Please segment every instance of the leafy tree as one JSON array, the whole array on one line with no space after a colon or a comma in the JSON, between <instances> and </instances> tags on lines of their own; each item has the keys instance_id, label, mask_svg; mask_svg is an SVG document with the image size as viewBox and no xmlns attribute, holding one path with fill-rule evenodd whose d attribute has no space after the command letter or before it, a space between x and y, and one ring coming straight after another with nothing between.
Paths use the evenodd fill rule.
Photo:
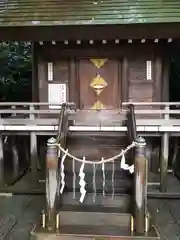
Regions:
<instances>
[{"instance_id":1,"label":"leafy tree","mask_svg":"<svg viewBox=\"0 0 180 240\"><path fill-rule=\"evenodd\" d=\"M31 62L31 45L25 42L0 42L0 97L1 101L31 101L31 78L32 72L31 74L32 69Z\"/></svg>"}]
</instances>

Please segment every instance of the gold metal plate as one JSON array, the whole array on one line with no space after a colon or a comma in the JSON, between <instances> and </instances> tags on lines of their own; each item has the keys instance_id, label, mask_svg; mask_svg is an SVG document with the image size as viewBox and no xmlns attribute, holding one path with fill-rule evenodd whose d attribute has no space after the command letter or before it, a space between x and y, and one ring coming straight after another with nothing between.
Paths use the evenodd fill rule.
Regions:
<instances>
[{"instance_id":1,"label":"gold metal plate","mask_svg":"<svg viewBox=\"0 0 180 240\"><path fill-rule=\"evenodd\" d=\"M97 95L101 95L100 94L108 84L107 83L104 79L105 78L101 77L99 74L94 78L93 78L91 83L90 84L91 87L93 88Z\"/></svg>"},{"instance_id":2,"label":"gold metal plate","mask_svg":"<svg viewBox=\"0 0 180 240\"><path fill-rule=\"evenodd\" d=\"M105 109L105 107L99 100L97 101L96 101L92 107L93 110L98 110Z\"/></svg>"},{"instance_id":3,"label":"gold metal plate","mask_svg":"<svg viewBox=\"0 0 180 240\"><path fill-rule=\"evenodd\" d=\"M90 60L94 65L95 66L98 68L102 68L100 67L104 66L104 64L109 60L107 59L90 59Z\"/></svg>"}]
</instances>

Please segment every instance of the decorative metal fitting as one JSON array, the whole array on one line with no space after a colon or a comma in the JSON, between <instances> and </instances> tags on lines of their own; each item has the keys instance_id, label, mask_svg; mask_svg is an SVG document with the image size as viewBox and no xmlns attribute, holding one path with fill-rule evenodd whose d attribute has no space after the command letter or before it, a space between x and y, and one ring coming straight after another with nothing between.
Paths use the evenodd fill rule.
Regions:
<instances>
[{"instance_id":1,"label":"decorative metal fitting","mask_svg":"<svg viewBox=\"0 0 180 240\"><path fill-rule=\"evenodd\" d=\"M143 137L139 136L138 136L135 142L135 146L139 147L143 147L146 146L146 141Z\"/></svg>"}]
</instances>

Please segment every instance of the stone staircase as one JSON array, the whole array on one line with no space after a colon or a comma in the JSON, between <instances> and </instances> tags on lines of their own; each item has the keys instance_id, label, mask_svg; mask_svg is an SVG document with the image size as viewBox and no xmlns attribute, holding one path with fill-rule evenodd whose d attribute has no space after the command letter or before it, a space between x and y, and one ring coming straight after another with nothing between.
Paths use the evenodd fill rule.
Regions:
<instances>
[{"instance_id":1,"label":"stone staircase","mask_svg":"<svg viewBox=\"0 0 180 240\"><path fill-rule=\"evenodd\" d=\"M122 240L135 238L138 239L158 239L155 230L150 231L148 235L144 236L137 236L131 232L131 222L133 198L132 189L132 175L127 171L122 170L120 167L120 161L115 161L114 166L110 163L105 164L105 193L103 197L103 184L102 165L96 165L96 171L94 171L93 165L86 165L84 170L85 174L86 187L87 193L83 203L78 202L80 198L79 175L80 164L76 162L74 175L76 175L75 188L73 188L73 183L72 160L65 161L66 187L61 201L60 220L60 232L51 239L76 239L80 240L95 239L104 239L117 238ZM67 147L72 155L81 158L85 155L88 160L98 160L102 157L107 158L117 154L128 145L126 138L112 137L94 137L86 135L82 137L70 136L67 142ZM127 160L130 164L131 160L132 153L130 152L127 157ZM114 177L114 185L112 186L112 180ZM37 238L41 240L45 238ZM94 180L95 178L95 187L94 184Z\"/></svg>"}]
</instances>

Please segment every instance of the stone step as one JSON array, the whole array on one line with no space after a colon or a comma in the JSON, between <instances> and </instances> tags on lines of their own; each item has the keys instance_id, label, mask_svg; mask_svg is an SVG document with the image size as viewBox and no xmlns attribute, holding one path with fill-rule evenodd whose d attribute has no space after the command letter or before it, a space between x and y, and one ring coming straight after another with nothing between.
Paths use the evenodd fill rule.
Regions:
<instances>
[{"instance_id":1,"label":"stone step","mask_svg":"<svg viewBox=\"0 0 180 240\"><path fill-rule=\"evenodd\" d=\"M114 190L111 188L105 189L105 194L109 194L113 196L114 195L122 194L126 194L131 195L132 193L132 189L128 189L123 187L118 187L120 188L115 188ZM98 189L97 188L96 193L93 188L89 188L91 189L86 190L89 195L89 193L92 194L99 194L103 195L103 189L101 188L102 189ZM67 188L66 187L64 191L65 193L72 192L73 192L73 188L71 187ZM76 194L78 192L80 192L80 188L76 188L75 190Z\"/></svg>"},{"instance_id":2,"label":"stone step","mask_svg":"<svg viewBox=\"0 0 180 240\"><path fill-rule=\"evenodd\" d=\"M46 230L41 228L42 227L37 226L33 229L32 234L32 240L51 240L49 239L58 240L62 239L65 240L87 240L102 239L107 240L111 239L128 240L136 239L141 240L156 240L160 239L159 234L155 226L152 226L148 233L140 234L131 231L130 224L131 214L120 213L98 212L86 212L60 211L60 231L56 233L51 233Z\"/></svg>"},{"instance_id":3,"label":"stone step","mask_svg":"<svg viewBox=\"0 0 180 240\"><path fill-rule=\"evenodd\" d=\"M136 234L135 232L131 232L129 226L121 227L123 226L109 226L105 225L101 226L89 225L80 225L65 225L67 226L61 225L60 232L55 234L46 232L44 230L34 229L31 240L85 240L95 240L93 239L100 240L107 240L111 239L118 240L131 240L135 239L142 240L160 240L160 237L158 232L156 228L153 226L151 230L146 234ZM129 216L122 215L121 218L122 218L126 221L129 217Z\"/></svg>"},{"instance_id":4,"label":"stone step","mask_svg":"<svg viewBox=\"0 0 180 240\"><path fill-rule=\"evenodd\" d=\"M103 212L84 212L77 211L79 212L71 211L60 211L61 225L68 226L66 225L77 226L106 226L117 226L128 227L130 223L130 214L115 213Z\"/></svg>"},{"instance_id":5,"label":"stone step","mask_svg":"<svg viewBox=\"0 0 180 240\"><path fill-rule=\"evenodd\" d=\"M104 144L109 144L109 143L117 145L115 144L119 143L117 144L124 143L127 141L127 137L118 136L118 135L115 137L109 137L109 136L105 138L101 136L97 136L93 137L93 136L87 134L86 137L84 134L81 138L77 136L74 136L70 134L68 136L68 142L69 140L72 144L74 141L74 143L78 141L79 143L79 141L84 142L84 140L91 142L95 142L95 141L101 144L101 145Z\"/></svg>"},{"instance_id":6,"label":"stone step","mask_svg":"<svg viewBox=\"0 0 180 240\"><path fill-rule=\"evenodd\" d=\"M72 137L72 136L67 138L67 145L66 147L68 150L72 155L81 159L85 156L87 160L95 161L99 161L102 157L105 159L115 156L119 154L120 154L121 150L126 148L127 144L128 146L127 138L119 137L98 137L90 136ZM66 158L65 163L65 169L69 171L72 171L72 159ZM131 165L133 163L132 158L132 151L128 151L130 152L126 155L126 159L127 163ZM114 161L114 165L115 169L120 169L120 167L121 157ZM94 165L90 164L86 164L85 167L85 171L87 171L91 172ZM105 170L112 170L113 166L112 162L105 164ZM75 161L75 166L76 170L80 168L81 163ZM102 169L102 165L100 164L101 165L96 165L96 170L98 170Z\"/></svg>"},{"instance_id":7,"label":"stone step","mask_svg":"<svg viewBox=\"0 0 180 240\"><path fill-rule=\"evenodd\" d=\"M114 172L111 170L105 170L104 172L106 181L107 180L112 180L112 178L117 179L126 179L126 180L131 182L132 178L133 180L133 175L129 173L130 172L125 170L118 168L120 169L115 169ZM86 171L86 168L84 168L85 177L93 179L94 175L95 177L95 179L103 179L103 171L100 169L95 170L95 172L94 173L93 168L91 172ZM74 172L65 170L65 177L68 178L73 176L73 174L76 174L76 177L79 181L79 169L75 169L77 170Z\"/></svg>"},{"instance_id":8,"label":"stone step","mask_svg":"<svg viewBox=\"0 0 180 240\"><path fill-rule=\"evenodd\" d=\"M92 159L98 159L100 155L100 157L106 157L114 155L114 152L121 151L121 149L127 146L127 138L123 139L119 137L97 137L89 136L85 135L87 136L77 137L68 137L67 142L67 147L74 155L85 156Z\"/></svg>"},{"instance_id":9,"label":"stone step","mask_svg":"<svg viewBox=\"0 0 180 240\"><path fill-rule=\"evenodd\" d=\"M122 151L121 150L126 148L126 145L119 145L114 146L111 144L106 144L103 146L101 146L97 143L96 142L92 144L90 142L89 144L84 142L85 143L74 144L68 144L66 148L72 153L71 154L77 157L77 156L81 156L81 159L84 155L87 159L92 160L96 160L94 161L101 159L101 157L106 158L108 158L118 154Z\"/></svg>"},{"instance_id":10,"label":"stone step","mask_svg":"<svg viewBox=\"0 0 180 240\"><path fill-rule=\"evenodd\" d=\"M118 189L127 190L131 188L132 184L132 182L130 178L124 177L124 178L118 175L114 174L114 179L112 179L112 173L110 173L108 172L105 176L105 191L107 192L114 190ZM102 190L103 186L103 177L101 172L97 172L97 174L95 174L95 179L93 179L93 173L86 173L84 180L85 180L86 184L85 188L90 192L96 188L96 190ZM73 188L73 180L74 178L71 172L65 175L65 177L66 189L70 189ZM76 174L75 183L75 188L78 189L80 188L79 181L80 179L78 174ZM95 184L94 185L93 180L95 180ZM112 180L114 180L114 184L113 182Z\"/></svg>"},{"instance_id":11,"label":"stone step","mask_svg":"<svg viewBox=\"0 0 180 240\"><path fill-rule=\"evenodd\" d=\"M107 212L115 212L128 213L130 212L132 199L130 195L125 194L112 196L111 194L105 195L105 196L98 194L95 195L90 193L86 194L83 204L79 202L80 197L80 193L78 192L76 193L75 198L74 200L73 195L73 193L69 192L70 193L65 193L62 195L61 204L61 208L66 210L71 209L69 210L80 211L85 211L96 212L101 210Z\"/></svg>"}]
</instances>

